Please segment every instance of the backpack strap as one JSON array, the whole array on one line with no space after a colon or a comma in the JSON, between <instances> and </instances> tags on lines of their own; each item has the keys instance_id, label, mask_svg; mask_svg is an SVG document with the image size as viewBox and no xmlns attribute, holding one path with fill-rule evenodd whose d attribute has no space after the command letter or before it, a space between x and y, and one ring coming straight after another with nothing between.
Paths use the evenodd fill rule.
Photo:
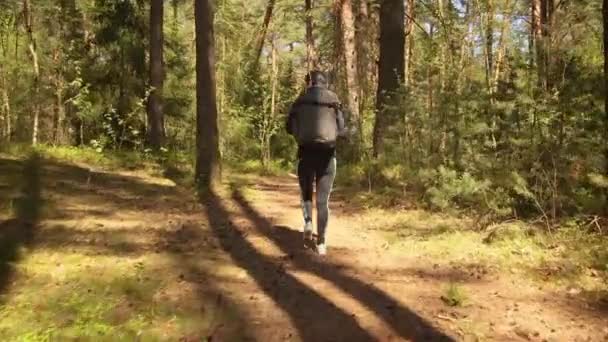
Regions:
<instances>
[{"instance_id":1,"label":"backpack strap","mask_svg":"<svg viewBox=\"0 0 608 342\"><path fill-rule=\"evenodd\" d=\"M339 103L319 102L320 101L307 100L303 100L301 101L300 101L296 104L297 106L302 105L310 105L322 107L327 107L332 108L336 110L339 110Z\"/></svg>"}]
</instances>

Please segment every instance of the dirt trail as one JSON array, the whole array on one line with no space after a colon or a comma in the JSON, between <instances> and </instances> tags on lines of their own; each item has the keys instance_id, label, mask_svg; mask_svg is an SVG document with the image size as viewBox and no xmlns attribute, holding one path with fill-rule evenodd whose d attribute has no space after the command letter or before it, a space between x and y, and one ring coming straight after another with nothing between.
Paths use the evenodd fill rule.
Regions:
<instances>
[{"instance_id":1,"label":"dirt trail","mask_svg":"<svg viewBox=\"0 0 608 342\"><path fill-rule=\"evenodd\" d=\"M529 340L542 341L583 341L608 340L608 321L606 313L589 307L584 303L569 296L543 289L542 285L519 277L494 271L491 265L461 264L459 260L437 260L408 250L387 248L386 237L377 231L368 229L362 219L366 210L358 214L344 210L345 205L337 200L332 205L332 216L328 240L331 249L328 258L320 258L300 246L300 233L296 230L301 224L297 188L293 179L258 179L245 190L253 200L244 200L239 191L233 192L232 198L249 217L234 223L242 231L260 233L260 237L250 239L262 251L279 248L275 255L286 259L284 267L322 296L331 300L344 311L357 318L358 323L376 340L386 341L395 340L431 341L438 340L474 340L479 339L495 341ZM452 282L465 284L472 297L464 308L449 308L441 299L447 285ZM341 340L340 335L334 340Z\"/></svg>"},{"instance_id":2,"label":"dirt trail","mask_svg":"<svg viewBox=\"0 0 608 342\"><path fill-rule=\"evenodd\" d=\"M583 305L581 301L542 288L536 283L493 271L483 265L449 267L450 262L434 260L420 253L387 247L386 236L364 224L365 211L344 210L344 203L334 200L328 238L329 254L323 259L303 246L299 228L301 224L297 184L293 178L242 178L219 193L200 200L168 180L137 173L103 173L82 167L47 161L41 171L44 209L38 222L30 250L20 263L49 263L44 270L55 277L48 286L58 287L61 291L77 291L82 285L91 296L96 294L90 283L97 280L105 292L90 299L111 301L113 305L99 319L126 330L131 319L148 319L133 334L169 340L254 341L435 341L470 340L601 341L608 334L606 313ZM13 267L7 263L2 281L7 288L0 298L7 305L19 306L21 298L14 294L50 276L30 267ZM107 289L117 278L107 279L118 265L134 266L139 273L128 291L113 293ZM449 308L441 299L449 282L464 283L471 294L470 302L462 308ZM53 320L52 325L70 329L80 313L69 311L62 319L61 325ZM52 256L59 252L70 253L70 258L78 258L72 271L68 264L53 261ZM15 160L1 159L0 166L6 172L29 166ZM0 335L11 333L8 314L0 315ZM0 188L4 195L13 196L15 192L7 180ZM57 280L57 270L74 276ZM36 311L55 310L40 304Z\"/></svg>"}]
</instances>

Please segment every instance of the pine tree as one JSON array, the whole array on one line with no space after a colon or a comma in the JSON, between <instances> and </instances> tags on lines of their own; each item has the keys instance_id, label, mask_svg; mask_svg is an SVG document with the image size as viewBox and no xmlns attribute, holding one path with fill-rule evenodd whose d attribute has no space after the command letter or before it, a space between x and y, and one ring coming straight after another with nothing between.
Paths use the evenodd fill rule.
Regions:
<instances>
[{"instance_id":1,"label":"pine tree","mask_svg":"<svg viewBox=\"0 0 608 342\"><path fill-rule=\"evenodd\" d=\"M219 183L221 175L221 165L219 149L219 139L218 116L216 101L215 66L215 49L213 20L214 16L211 0L195 0L196 49L196 84L197 102L196 109L197 125L196 138L197 154L195 176L201 190L213 190Z\"/></svg>"},{"instance_id":2,"label":"pine tree","mask_svg":"<svg viewBox=\"0 0 608 342\"><path fill-rule=\"evenodd\" d=\"M152 89L149 95L147 107L148 123L148 140L153 149L158 150L164 143L164 123L162 99L164 78L163 52L164 38L163 30L164 16L163 4L164 0L152 0L150 8L150 66L149 70L150 78L150 86Z\"/></svg>"},{"instance_id":3,"label":"pine tree","mask_svg":"<svg viewBox=\"0 0 608 342\"><path fill-rule=\"evenodd\" d=\"M404 77L404 51L405 43L404 20L404 0L385 0L381 2L380 11L380 53L379 68L378 89L376 101L376 118L374 127L373 144L373 153L376 158L384 152L384 144L385 132L391 120L389 107L395 91L399 90L400 82Z\"/></svg>"}]
</instances>

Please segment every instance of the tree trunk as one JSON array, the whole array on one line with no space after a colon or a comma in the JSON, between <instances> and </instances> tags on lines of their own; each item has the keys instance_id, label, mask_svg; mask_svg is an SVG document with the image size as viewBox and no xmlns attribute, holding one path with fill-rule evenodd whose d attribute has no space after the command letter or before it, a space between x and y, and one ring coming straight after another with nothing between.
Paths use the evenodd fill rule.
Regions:
<instances>
[{"instance_id":1,"label":"tree trunk","mask_svg":"<svg viewBox=\"0 0 608 342\"><path fill-rule=\"evenodd\" d=\"M558 55L553 53L553 31L555 16L555 0L547 0L547 25L546 23L547 30L546 41L547 45L546 52L547 88L549 89L553 87L556 81L555 72L556 74L555 66L557 65L556 60L559 58Z\"/></svg>"},{"instance_id":2,"label":"tree trunk","mask_svg":"<svg viewBox=\"0 0 608 342\"><path fill-rule=\"evenodd\" d=\"M63 97L64 81L62 77L60 55L59 49L56 49L53 54L53 60L56 70L54 77L53 83L55 94L55 112L53 132L53 142L60 145L66 143L67 134L65 125L66 121L66 117Z\"/></svg>"},{"instance_id":3,"label":"tree trunk","mask_svg":"<svg viewBox=\"0 0 608 342\"><path fill-rule=\"evenodd\" d=\"M368 24L367 29L369 38L372 43L368 45L368 56L370 72L369 79L369 94L377 93L378 75L379 69L378 67L379 51L380 21L380 11L375 8L376 1L367 1L368 6ZM371 98L372 104L375 104L375 96L365 96Z\"/></svg>"},{"instance_id":4,"label":"tree trunk","mask_svg":"<svg viewBox=\"0 0 608 342\"><path fill-rule=\"evenodd\" d=\"M84 144L84 121L81 119L79 123L79 128L78 126L79 132L79 141L78 145L81 146L85 145Z\"/></svg>"},{"instance_id":5,"label":"tree trunk","mask_svg":"<svg viewBox=\"0 0 608 342\"><path fill-rule=\"evenodd\" d=\"M32 61L32 65L34 74L33 109L32 137L32 145L36 145L38 143L39 119L39 115L40 109L39 105L40 79L40 71L39 67L36 42L33 31L33 24L32 13L29 0L23 0L23 12L25 24L29 42L28 48Z\"/></svg>"},{"instance_id":6,"label":"tree trunk","mask_svg":"<svg viewBox=\"0 0 608 342\"><path fill-rule=\"evenodd\" d=\"M277 57L276 40L273 36L271 47L271 106L270 110L271 116L271 121L274 120L276 113L276 106L278 99L278 94L277 90L278 82L278 64Z\"/></svg>"},{"instance_id":7,"label":"tree trunk","mask_svg":"<svg viewBox=\"0 0 608 342\"><path fill-rule=\"evenodd\" d=\"M350 113L350 123L356 125L359 135L362 130L362 123L359 112L360 107L359 100L359 88L357 68L357 55L355 37L355 33L354 18L352 10L352 4L351 0L338 0L340 9L341 25L343 48L344 58L346 73L347 102ZM355 143L360 146L360 140L358 136Z\"/></svg>"},{"instance_id":8,"label":"tree trunk","mask_svg":"<svg viewBox=\"0 0 608 342\"><path fill-rule=\"evenodd\" d=\"M56 120L54 134L54 140L55 144L63 145L67 143L66 129L65 125L66 119L65 110L63 96L63 84L62 80L57 79L55 82L55 114Z\"/></svg>"},{"instance_id":9,"label":"tree trunk","mask_svg":"<svg viewBox=\"0 0 608 342\"><path fill-rule=\"evenodd\" d=\"M219 91L218 89L219 106L218 108L220 115L225 112L226 108L226 68L221 68L219 72ZM220 46L221 50L220 61L219 60L220 65L224 65L226 58L226 38L223 34L220 39Z\"/></svg>"},{"instance_id":10,"label":"tree trunk","mask_svg":"<svg viewBox=\"0 0 608 342\"><path fill-rule=\"evenodd\" d=\"M541 53L538 60L539 66L539 71L540 75L539 80L541 86L543 90L547 90L548 86L548 72L547 68L548 50L547 52L548 45L547 41L548 35L547 18L548 20L547 9L547 0L541 0L540 3L541 7L540 8L541 34L540 45Z\"/></svg>"},{"instance_id":11,"label":"tree trunk","mask_svg":"<svg viewBox=\"0 0 608 342\"><path fill-rule=\"evenodd\" d=\"M499 125L497 122L502 122L502 120L498 120L500 117L500 111L494 110L497 98L498 85L503 68L505 56L507 53L508 37L510 36L510 32L513 9L511 6L511 0L505 0L505 6L503 12L501 29L497 48L496 59L494 63L494 68L492 76L490 94L492 107L491 110L491 125L492 131L497 133L492 135L493 142L495 147L503 143L503 134L506 130L504 123Z\"/></svg>"},{"instance_id":12,"label":"tree trunk","mask_svg":"<svg viewBox=\"0 0 608 342\"><path fill-rule=\"evenodd\" d=\"M204 191L213 190L219 183L221 176L221 161L219 149L219 138L218 115L216 103L215 64L215 53L213 19L214 15L211 0L195 0L196 60L197 135L196 133L197 149L196 172L195 177L200 189Z\"/></svg>"},{"instance_id":13,"label":"tree trunk","mask_svg":"<svg viewBox=\"0 0 608 342\"><path fill-rule=\"evenodd\" d=\"M356 19L356 30L357 58L358 68L357 73L359 77L359 113L361 114L364 109L367 108L366 98L372 98L369 96L365 96L372 91L372 83L371 79L374 72L371 63L373 57L371 54L370 43L374 40L370 29L371 23L367 0L358 0L358 7Z\"/></svg>"},{"instance_id":14,"label":"tree trunk","mask_svg":"<svg viewBox=\"0 0 608 342\"><path fill-rule=\"evenodd\" d=\"M440 41L438 49L439 49L439 95L445 92L446 84L446 74L448 67L447 53L447 49L449 38L446 32L440 32ZM437 0L437 4L440 22L445 22L445 5L444 0ZM444 116L446 112L442 111L441 114L442 128L445 121ZM445 137L445 132L441 134Z\"/></svg>"},{"instance_id":15,"label":"tree trunk","mask_svg":"<svg viewBox=\"0 0 608 342\"><path fill-rule=\"evenodd\" d=\"M270 76L271 90L271 95L270 114L269 116L264 113L261 144L261 150L262 164L264 168L268 168L271 160L271 152L270 143L276 116L276 105L278 101L278 93L277 88L278 84L278 66L276 44L276 40L274 35L271 40L271 52L270 56L271 72Z\"/></svg>"},{"instance_id":16,"label":"tree trunk","mask_svg":"<svg viewBox=\"0 0 608 342\"><path fill-rule=\"evenodd\" d=\"M163 146L165 133L164 130L163 104L162 98L164 78L163 52L164 38L163 29L164 15L163 0L151 0L150 15L150 60L149 73L151 90L149 95L147 104L148 136L148 142L154 150L158 150Z\"/></svg>"},{"instance_id":17,"label":"tree trunk","mask_svg":"<svg viewBox=\"0 0 608 342\"><path fill-rule=\"evenodd\" d=\"M494 7L493 0L488 0L488 7L486 15L486 33L485 31L486 38L485 42L486 44L485 48L486 62L486 80L488 88L491 93L491 83L494 59L493 55L494 53L493 49L494 35Z\"/></svg>"},{"instance_id":18,"label":"tree trunk","mask_svg":"<svg viewBox=\"0 0 608 342\"><path fill-rule=\"evenodd\" d=\"M19 59L19 44L20 36L19 31L21 30L15 29L15 44L14 55L14 59L17 60Z\"/></svg>"},{"instance_id":19,"label":"tree trunk","mask_svg":"<svg viewBox=\"0 0 608 342\"><path fill-rule=\"evenodd\" d=\"M427 110L430 118L434 118L434 110L435 106L434 99L434 93L433 70L433 63L426 63L427 83ZM429 150L428 154L429 156L435 153L435 136L431 130L429 130L431 134L430 133L429 140ZM435 28L432 22L429 25L429 38L432 42L435 35ZM429 127L432 127L432 123L429 122Z\"/></svg>"},{"instance_id":20,"label":"tree trunk","mask_svg":"<svg viewBox=\"0 0 608 342\"><path fill-rule=\"evenodd\" d=\"M405 0L407 3L406 11L405 44L405 51L404 74L404 83L406 87L410 85L411 77L411 68L413 52L413 45L414 41L413 36L413 32L415 13L415 0Z\"/></svg>"},{"instance_id":21,"label":"tree trunk","mask_svg":"<svg viewBox=\"0 0 608 342\"><path fill-rule=\"evenodd\" d=\"M277 0L269 0L267 6L266 10L263 24L262 29L257 39L257 43L256 52L253 62L256 69L257 69L258 63L263 49L264 43L266 39L267 31L272 17L275 4ZM194 0L197 1L199 0Z\"/></svg>"},{"instance_id":22,"label":"tree trunk","mask_svg":"<svg viewBox=\"0 0 608 342\"><path fill-rule=\"evenodd\" d=\"M544 58L543 54L544 48L543 33L543 23L542 19L541 10L543 4L543 0L532 0L532 28L533 32L532 34L534 43L535 61L536 70L537 74L538 84L541 88L545 89L545 81Z\"/></svg>"},{"instance_id":23,"label":"tree trunk","mask_svg":"<svg viewBox=\"0 0 608 342\"><path fill-rule=\"evenodd\" d=\"M376 108L376 118L374 127L373 146L373 154L375 158L383 153L385 132L390 122L390 111L387 107L390 103L394 93L399 87L399 83L404 77L404 57L405 43L404 20L404 0L383 0L380 6L380 51L378 85Z\"/></svg>"},{"instance_id":24,"label":"tree trunk","mask_svg":"<svg viewBox=\"0 0 608 342\"><path fill-rule=\"evenodd\" d=\"M552 26L554 10L554 0L540 0L540 46L536 49L540 49L538 58L537 56L537 61L539 69L539 82L542 88L546 91L552 87L551 76L551 44Z\"/></svg>"},{"instance_id":25,"label":"tree trunk","mask_svg":"<svg viewBox=\"0 0 608 342\"><path fill-rule=\"evenodd\" d=\"M531 0L531 4L530 39L529 49L530 57L530 64L533 68L537 65L539 58L540 53L541 25L540 10L541 4L541 0ZM537 67L537 74L539 69Z\"/></svg>"},{"instance_id":26,"label":"tree trunk","mask_svg":"<svg viewBox=\"0 0 608 342\"><path fill-rule=\"evenodd\" d=\"M9 142L11 141L12 133L12 123L11 125L12 120L10 108L10 104L8 96L8 93L6 89L4 89L3 94L4 101L5 105L6 127L6 141Z\"/></svg>"},{"instance_id":27,"label":"tree trunk","mask_svg":"<svg viewBox=\"0 0 608 342\"><path fill-rule=\"evenodd\" d=\"M306 22L306 50L307 54L306 57L307 73L317 68L318 63L317 58L314 37L314 24L312 11L314 6L313 0L305 0Z\"/></svg>"},{"instance_id":28,"label":"tree trunk","mask_svg":"<svg viewBox=\"0 0 608 342\"><path fill-rule=\"evenodd\" d=\"M446 72L448 68L447 54L446 49L449 38L447 35L447 28L439 30L438 56L439 60L438 69L438 89L437 93L438 103L438 113L437 117L438 121L437 127L434 131L438 138L438 145L436 146L439 158L442 162L444 159L444 154L447 143L447 114L444 103L446 103L444 95L446 87ZM437 0L437 11L439 15L439 22L442 27L445 20L445 5L444 0Z\"/></svg>"},{"instance_id":29,"label":"tree trunk","mask_svg":"<svg viewBox=\"0 0 608 342\"><path fill-rule=\"evenodd\" d=\"M333 32L332 30L333 40L332 59L330 62L330 73L333 80L334 78L334 87L339 94L346 94L346 85L344 84L345 76L343 78L342 72L346 70L343 68L344 60L344 54L342 50L344 46L343 39L340 6L339 1L333 1L333 6L332 13L334 17L333 26L332 24Z\"/></svg>"},{"instance_id":30,"label":"tree trunk","mask_svg":"<svg viewBox=\"0 0 608 342\"><path fill-rule=\"evenodd\" d=\"M0 75L2 83L2 104L0 108L0 112L3 113L3 117L5 121L4 123L4 127L0 128L0 131L4 131L5 142L10 142L12 133L11 120L12 120L10 108L10 104L7 86L6 78L1 66L0 67Z\"/></svg>"},{"instance_id":31,"label":"tree trunk","mask_svg":"<svg viewBox=\"0 0 608 342\"><path fill-rule=\"evenodd\" d=\"M510 34L511 20L511 16L512 8L511 10L510 0L505 0L505 11L507 15L503 17L503 21L502 25L498 44L497 48L497 54L493 72L491 94L495 95L500 77L501 70L506 52L507 38Z\"/></svg>"},{"instance_id":32,"label":"tree trunk","mask_svg":"<svg viewBox=\"0 0 608 342\"><path fill-rule=\"evenodd\" d=\"M605 119L604 142L608 141L608 0L603 0L603 31L604 53L604 79L605 87L604 91L605 101ZM608 177L608 145L605 148L605 172ZM605 210L608 212L608 209Z\"/></svg>"}]
</instances>

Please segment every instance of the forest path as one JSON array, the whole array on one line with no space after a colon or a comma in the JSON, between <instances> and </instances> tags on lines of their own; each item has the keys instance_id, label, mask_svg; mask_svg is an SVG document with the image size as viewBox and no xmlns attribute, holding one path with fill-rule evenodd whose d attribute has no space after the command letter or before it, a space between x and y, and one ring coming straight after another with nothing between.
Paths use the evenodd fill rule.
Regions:
<instances>
[{"instance_id":1,"label":"forest path","mask_svg":"<svg viewBox=\"0 0 608 342\"><path fill-rule=\"evenodd\" d=\"M490 265L447 255L442 260L427 252L424 242L443 231L452 221L417 211L375 211L348 206L339 189L332 204L328 256L322 258L303 246L300 230L301 220L296 180L291 178L231 176L223 191L200 200L168 179L141 172L106 172L87 166L43 159L34 155L26 161L0 156L0 244L3 252L0 259L0 335L9 340L84 337L94 340L281 341L352 341L551 340L566 341L603 340L608 322L605 312L513 274L504 274ZM466 288L469 298L463 307L448 307L443 300L448 285L456 282ZM412 243L396 243L392 219L410 220L399 228L400 238ZM4 209L15 208L13 218Z\"/></svg>"}]
</instances>

